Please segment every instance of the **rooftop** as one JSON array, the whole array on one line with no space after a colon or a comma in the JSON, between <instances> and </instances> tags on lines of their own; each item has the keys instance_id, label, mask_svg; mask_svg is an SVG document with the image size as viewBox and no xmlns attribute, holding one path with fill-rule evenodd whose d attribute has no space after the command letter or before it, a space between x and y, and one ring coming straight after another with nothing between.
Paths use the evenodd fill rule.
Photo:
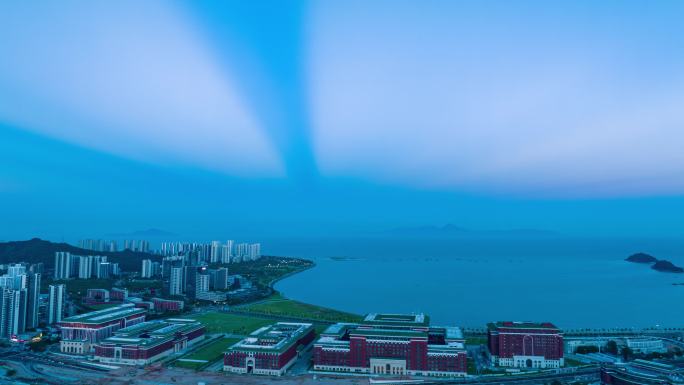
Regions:
<instances>
[{"instance_id":1,"label":"rooftop","mask_svg":"<svg viewBox=\"0 0 684 385\"><path fill-rule=\"evenodd\" d=\"M61 323L77 323L96 324L103 323L136 314L144 314L147 310L139 308L135 308L133 304L125 304L117 306L81 314L66 318L61 321Z\"/></svg>"},{"instance_id":2,"label":"rooftop","mask_svg":"<svg viewBox=\"0 0 684 385\"><path fill-rule=\"evenodd\" d=\"M372 313L367 315L361 323L339 323L328 327L321 335L315 344L325 349L335 350L339 349L348 350L350 346L350 339L362 337L368 339L387 341L389 343L397 342L408 343L412 340L428 344L428 353L462 354L465 348L463 334L459 327L429 327L429 317L422 314L413 315L399 314L386 314Z\"/></svg>"},{"instance_id":3,"label":"rooftop","mask_svg":"<svg viewBox=\"0 0 684 385\"><path fill-rule=\"evenodd\" d=\"M376 313L371 313L366 315L362 323L371 325L404 326L420 326L425 327L429 325L429 317L421 313L417 314L398 314Z\"/></svg>"},{"instance_id":4,"label":"rooftop","mask_svg":"<svg viewBox=\"0 0 684 385\"><path fill-rule=\"evenodd\" d=\"M521 322L517 321L499 321L495 323L490 323L487 325L489 330L500 329L498 328L515 329L538 329L559 330L555 325L549 322L537 322L525 321Z\"/></svg>"},{"instance_id":5,"label":"rooftop","mask_svg":"<svg viewBox=\"0 0 684 385\"><path fill-rule=\"evenodd\" d=\"M292 323L280 322L275 324L258 329L250 334L250 336L231 346L230 350L241 350L265 352L282 352L289 348L308 332L313 329L313 325L309 323Z\"/></svg>"},{"instance_id":6,"label":"rooftop","mask_svg":"<svg viewBox=\"0 0 684 385\"><path fill-rule=\"evenodd\" d=\"M403 339L412 338L423 338L427 339L428 333L424 331L406 330L371 329L358 328L350 331L350 336L378 337L389 338L399 338Z\"/></svg>"},{"instance_id":7,"label":"rooftop","mask_svg":"<svg viewBox=\"0 0 684 385\"><path fill-rule=\"evenodd\" d=\"M102 344L119 344L145 346L154 345L164 342L175 337L178 332L188 332L204 326L199 322L187 322L191 320L178 319L174 320L158 320L145 322L132 326L120 329L113 334L115 335L102 341Z\"/></svg>"}]
</instances>

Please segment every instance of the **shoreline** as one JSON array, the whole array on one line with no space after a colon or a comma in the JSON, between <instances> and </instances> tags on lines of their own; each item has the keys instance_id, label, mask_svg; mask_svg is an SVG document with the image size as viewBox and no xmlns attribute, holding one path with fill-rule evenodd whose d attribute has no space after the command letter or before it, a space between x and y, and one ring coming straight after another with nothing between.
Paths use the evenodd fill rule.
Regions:
<instances>
[{"instance_id":1,"label":"shoreline","mask_svg":"<svg viewBox=\"0 0 684 385\"><path fill-rule=\"evenodd\" d=\"M684 327L676 326L669 327L661 325L658 327L651 326L639 327L603 327L599 326L587 327L581 326L565 328L561 327L565 334L569 336L583 337L590 336L609 336L628 335L651 334L665 334L675 332L679 333L684 332ZM294 257L288 257L290 258L310 261L311 265L301 270L289 273L271 281L269 286L274 294L279 294L287 299L312 306L319 307L351 314L357 314L353 312L341 310L326 304L315 304L287 296L286 294L275 289L275 285L280 281L293 276L299 273L313 268L319 266L316 262L310 259ZM486 322L481 325L475 326L458 326L467 334L477 336L486 335ZM684 282L680 284L671 284L675 286L680 285L684 286ZM261 302L269 298L266 298L257 302Z\"/></svg>"}]
</instances>

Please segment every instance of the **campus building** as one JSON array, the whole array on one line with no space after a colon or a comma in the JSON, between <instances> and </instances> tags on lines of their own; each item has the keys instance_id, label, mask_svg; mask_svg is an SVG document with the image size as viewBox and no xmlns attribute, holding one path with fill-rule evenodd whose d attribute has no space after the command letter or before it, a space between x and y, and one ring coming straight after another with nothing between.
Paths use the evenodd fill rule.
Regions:
<instances>
[{"instance_id":1,"label":"campus building","mask_svg":"<svg viewBox=\"0 0 684 385\"><path fill-rule=\"evenodd\" d=\"M507 321L488 324L488 346L493 364L504 367L529 368L559 368L564 366L563 345L563 333L556 327L550 323L514 322Z\"/></svg>"},{"instance_id":2,"label":"campus building","mask_svg":"<svg viewBox=\"0 0 684 385\"><path fill-rule=\"evenodd\" d=\"M177 311L182 311L184 308L184 301L163 299L161 298L152 298L151 301L153 305L153 309L158 312Z\"/></svg>"},{"instance_id":3,"label":"campus building","mask_svg":"<svg viewBox=\"0 0 684 385\"><path fill-rule=\"evenodd\" d=\"M171 354L183 351L195 343L202 340L205 333L205 327L199 322L188 319L169 319L144 322L115 331L113 336L103 340L96 345L94 351L94 358L103 363L109 363L131 365L146 365L163 358Z\"/></svg>"},{"instance_id":4,"label":"campus building","mask_svg":"<svg viewBox=\"0 0 684 385\"><path fill-rule=\"evenodd\" d=\"M433 327L429 325L429 317L423 314L410 315L373 313L367 315L361 323L339 323L331 326L323 332L314 345L313 351L314 369L322 371L361 373L389 375L415 375L456 377L467 376L467 355L461 330L456 327Z\"/></svg>"},{"instance_id":5,"label":"campus building","mask_svg":"<svg viewBox=\"0 0 684 385\"><path fill-rule=\"evenodd\" d=\"M62 320L58 325L61 330L62 338L60 342L60 351L64 353L81 354L89 353L93 345L108 337L112 336L117 330L141 323L145 321L146 309L137 308L132 304L124 304L122 305L69 317Z\"/></svg>"},{"instance_id":6,"label":"campus building","mask_svg":"<svg viewBox=\"0 0 684 385\"><path fill-rule=\"evenodd\" d=\"M250 334L250 336L231 346L224 356L224 370L235 373L272 375L279 376L284 374L296 361L300 352L313 342L315 335L314 326L308 323L287 323L282 322L261 328Z\"/></svg>"}]
</instances>

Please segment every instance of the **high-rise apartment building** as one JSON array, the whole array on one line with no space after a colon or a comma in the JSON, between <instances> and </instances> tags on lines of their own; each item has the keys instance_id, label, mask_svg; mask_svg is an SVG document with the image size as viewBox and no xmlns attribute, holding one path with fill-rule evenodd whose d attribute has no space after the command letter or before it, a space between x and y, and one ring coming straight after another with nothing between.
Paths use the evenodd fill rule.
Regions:
<instances>
[{"instance_id":1,"label":"high-rise apartment building","mask_svg":"<svg viewBox=\"0 0 684 385\"><path fill-rule=\"evenodd\" d=\"M169 295L183 295L183 267L170 267L169 286Z\"/></svg>"},{"instance_id":2,"label":"high-rise apartment building","mask_svg":"<svg viewBox=\"0 0 684 385\"><path fill-rule=\"evenodd\" d=\"M26 289L2 289L2 296L0 299L0 337L5 338L10 338L25 332L26 324L26 309L28 293Z\"/></svg>"},{"instance_id":3,"label":"high-rise apartment building","mask_svg":"<svg viewBox=\"0 0 684 385\"><path fill-rule=\"evenodd\" d=\"M88 279L92 277L93 268L92 266L93 260L93 256L78 256L79 261L78 272L78 279Z\"/></svg>"},{"instance_id":4,"label":"high-rise apartment building","mask_svg":"<svg viewBox=\"0 0 684 385\"><path fill-rule=\"evenodd\" d=\"M41 274L37 273L31 273L27 275L27 295L26 318L26 328L32 329L39 326L39 315L38 317L39 309L40 292L41 282Z\"/></svg>"},{"instance_id":5,"label":"high-rise apartment building","mask_svg":"<svg viewBox=\"0 0 684 385\"><path fill-rule=\"evenodd\" d=\"M69 279L71 277L72 267L72 255L68 252L55 252L54 279L57 280Z\"/></svg>"},{"instance_id":6,"label":"high-rise apartment building","mask_svg":"<svg viewBox=\"0 0 684 385\"><path fill-rule=\"evenodd\" d=\"M59 284L55 285L49 285L49 292L48 315L48 324L53 324L61 321L64 313L64 301L65 293L66 289L64 284Z\"/></svg>"},{"instance_id":7,"label":"high-rise apartment building","mask_svg":"<svg viewBox=\"0 0 684 385\"><path fill-rule=\"evenodd\" d=\"M142 265L141 276L143 278L151 278L154 274L152 261L150 259L146 259L142 261Z\"/></svg>"}]
</instances>

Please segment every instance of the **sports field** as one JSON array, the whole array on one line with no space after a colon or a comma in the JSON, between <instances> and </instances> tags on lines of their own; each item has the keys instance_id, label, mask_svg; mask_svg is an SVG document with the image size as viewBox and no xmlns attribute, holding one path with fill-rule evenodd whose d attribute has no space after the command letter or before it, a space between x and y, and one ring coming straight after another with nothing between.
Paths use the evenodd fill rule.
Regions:
<instances>
[{"instance_id":1,"label":"sports field","mask_svg":"<svg viewBox=\"0 0 684 385\"><path fill-rule=\"evenodd\" d=\"M197 315L192 315L191 318L201 322L206 326L207 333L224 333L231 334L246 335L259 328L273 323L273 320L257 317L238 315L220 312L208 312Z\"/></svg>"},{"instance_id":2,"label":"sports field","mask_svg":"<svg viewBox=\"0 0 684 385\"><path fill-rule=\"evenodd\" d=\"M273 316L278 316L318 320L332 322L357 322L362 318L357 315L336 310L300 302L288 299L280 295L276 294L258 303L241 306L238 308L242 311Z\"/></svg>"},{"instance_id":3,"label":"sports field","mask_svg":"<svg viewBox=\"0 0 684 385\"><path fill-rule=\"evenodd\" d=\"M178 367L182 367L192 369L197 369L208 363L213 362L221 358L224 352L232 345L239 341L239 338L221 338L200 348L188 355L181 357L181 359L198 360L198 362L186 361L176 361L174 365Z\"/></svg>"}]
</instances>

